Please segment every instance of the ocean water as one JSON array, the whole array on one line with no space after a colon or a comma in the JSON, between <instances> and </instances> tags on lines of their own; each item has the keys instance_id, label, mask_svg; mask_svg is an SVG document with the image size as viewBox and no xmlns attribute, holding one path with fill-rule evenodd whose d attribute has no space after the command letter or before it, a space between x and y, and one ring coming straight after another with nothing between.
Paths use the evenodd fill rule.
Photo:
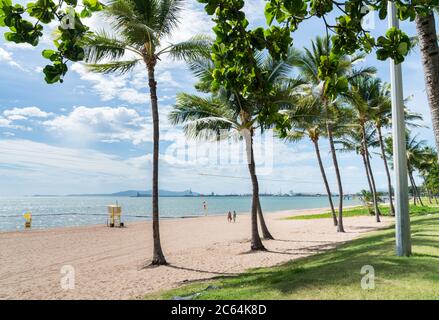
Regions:
<instances>
[{"instance_id":1,"label":"ocean water","mask_svg":"<svg viewBox=\"0 0 439 320\"><path fill-rule=\"evenodd\" d=\"M0 231L24 230L24 221L23 214L28 211L32 211L32 229L39 229L90 225L107 223L106 205L117 203L122 206L122 220L126 223L151 219L151 198L111 197L84 197L0 197ZM239 213L248 213L251 208L251 197L160 197L160 218L175 218L191 216L201 216L205 214L202 201L207 202L207 215L224 215L230 210L235 210ZM264 212L294 209L325 208L329 206L327 197L261 197L261 204ZM359 204L359 200L345 200L346 205ZM339 200L334 198L335 203Z\"/></svg>"}]
</instances>

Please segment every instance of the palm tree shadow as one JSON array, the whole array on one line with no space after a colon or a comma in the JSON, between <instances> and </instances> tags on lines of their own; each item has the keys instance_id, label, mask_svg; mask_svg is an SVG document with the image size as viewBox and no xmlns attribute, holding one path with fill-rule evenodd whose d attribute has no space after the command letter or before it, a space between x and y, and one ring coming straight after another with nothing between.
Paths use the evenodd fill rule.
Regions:
<instances>
[{"instance_id":1,"label":"palm tree shadow","mask_svg":"<svg viewBox=\"0 0 439 320\"><path fill-rule=\"evenodd\" d=\"M214 274L218 276L235 276L239 275L239 273L231 272L219 272L211 270L203 270L194 268L179 266L171 264L169 264L165 266L174 269L188 271L200 273L210 274Z\"/></svg>"}]
</instances>

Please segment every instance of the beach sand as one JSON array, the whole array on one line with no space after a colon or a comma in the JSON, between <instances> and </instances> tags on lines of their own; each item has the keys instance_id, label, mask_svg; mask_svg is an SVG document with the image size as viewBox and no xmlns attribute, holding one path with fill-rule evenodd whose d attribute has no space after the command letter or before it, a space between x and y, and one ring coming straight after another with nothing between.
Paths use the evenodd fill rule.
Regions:
<instances>
[{"instance_id":1,"label":"beach sand","mask_svg":"<svg viewBox=\"0 0 439 320\"><path fill-rule=\"evenodd\" d=\"M142 268L152 256L152 233L151 222L130 223L123 229L111 229L104 226L96 226L0 233L0 299L131 299L138 298L145 294L178 286L187 282L219 276L233 275L254 267L270 266L316 253L357 237L364 233L391 224L391 219L387 218L380 224L374 223L374 217L362 217L344 218L346 233L337 233L330 219L308 220L281 220L282 217L295 214L310 214L324 211L324 209L296 210L265 214L267 225L276 240L264 241L267 252L249 252L250 226L250 215L239 215L235 224L227 222L226 216L219 216L165 220L161 220L161 233L163 249L170 266ZM61 268L66 265L74 267L75 285L74 289L66 290L61 289Z\"/></svg>"}]
</instances>

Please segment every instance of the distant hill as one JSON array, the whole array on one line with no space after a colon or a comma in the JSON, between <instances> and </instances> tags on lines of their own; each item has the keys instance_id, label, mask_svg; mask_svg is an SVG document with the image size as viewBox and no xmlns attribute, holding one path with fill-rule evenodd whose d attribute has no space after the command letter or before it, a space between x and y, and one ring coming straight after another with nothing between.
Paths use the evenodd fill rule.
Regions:
<instances>
[{"instance_id":1,"label":"distant hill","mask_svg":"<svg viewBox=\"0 0 439 320\"><path fill-rule=\"evenodd\" d=\"M114 193L108 194L73 194L68 196L104 196L125 197L152 197L152 190L145 191L137 190L125 190L127 191L122 191ZM200 196L200 194L196 192L192 192L191 190L179 191L159 190L159 196L164 197L181 197Z\"/></svg>"}]
</instances>

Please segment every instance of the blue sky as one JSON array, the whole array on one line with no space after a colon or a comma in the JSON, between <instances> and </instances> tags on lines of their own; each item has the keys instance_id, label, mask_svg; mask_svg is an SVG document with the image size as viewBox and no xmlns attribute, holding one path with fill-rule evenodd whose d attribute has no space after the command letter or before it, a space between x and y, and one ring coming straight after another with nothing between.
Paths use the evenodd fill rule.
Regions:
<instances>
[{"instance_id":1,"label":"blue sky","mask_svg":"<svg viewBox=\"0 0 439 320\"><path fill-rule=\"evenodd\" d=\"M0 38L0 195L95 193L113 192L128 189L151 189L151 121L149 95L145 70L139 67L132 74L124 76L108 76L89 73L81 63L72 64L63 84L48 85L43 81L42 68L46 64L40 53L42 49L52 46L49 31L38 48L8 43ZM218 148L217 144L187 141L180 128L171 126L166 119L178 92L193 92L194 79L183 63L164 58L159 64L157 71L161 125L161 145L160 188L174 190L190 189L205 193L250 193L250 183L241 145L225 143ZM312 145L305 141L289 145L268 135L258 138L264 147L256 154L262 192L324 192ZM411 96L410 109L424 115L424 124L431 127L430 115L426 99L422 67L418 50L414 51L403 65L405 97ZM173 43L187 39L198 33L210 33L212 23L196 0L187 0L180 26L169 41ZM367 186L361 159L353 154L341 154L340 159L346 192L356 192ZM315 36L324 34L323 24L317 20L308 20L294 35L294 45L299 48L307 46ZM247 1L246 12L252 26L265 25L263 14L264 0ZM363 64L378 67L378 75L385 81L389 80L389 62L378 62L371 54ZM373 165L379 190L386 190L383 164L379 156L374 156ZM322 141L322 152L332 186L335 191L335 179L326 141ZM375 25L372 31L375 36L386 31L386 22L375 17ZM421 137L433 145L432 129L416 129ZM109 27L98 17L94 17L86 22L95 29ZM415 35L414 23L404 22L401 27L410 35Z\"/></svg>"}]
</instances>

